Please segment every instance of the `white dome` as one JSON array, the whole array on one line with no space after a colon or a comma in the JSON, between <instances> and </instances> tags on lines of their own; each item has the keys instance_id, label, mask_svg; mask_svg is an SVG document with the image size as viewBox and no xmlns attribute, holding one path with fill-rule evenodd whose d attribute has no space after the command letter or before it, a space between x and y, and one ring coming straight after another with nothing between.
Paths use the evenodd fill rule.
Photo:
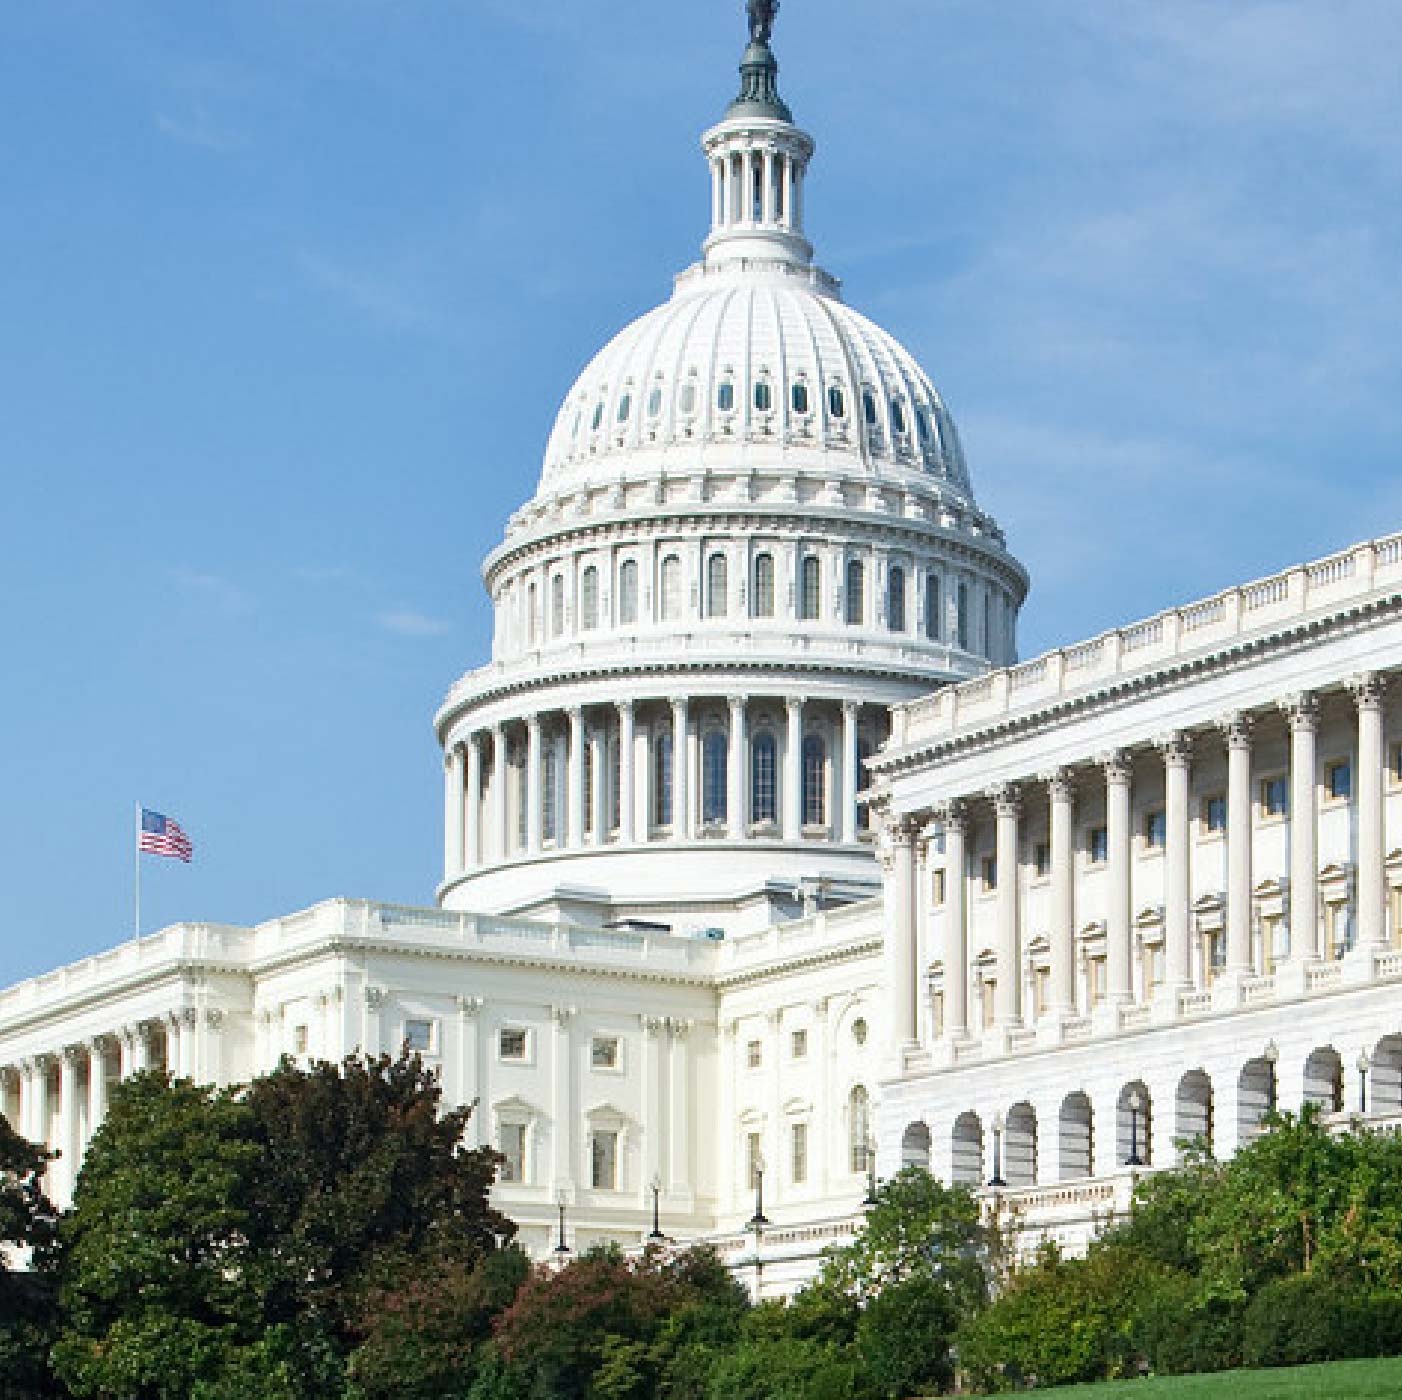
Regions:
<instances>
[{"instance_id":1,"label":"white dome","mask_svg":"<svg viewBox=\"0 0 1402 1400\"><path fill-rule=\"evenodd\" d=\"M566 398L549 439L541 482L542 491L674 462L692 469L758 459L775 466L789 456L825 470L894 467L931 475L954 494L972 499L967 469L953 420L924 370L896 339L840 300L834 283L817 269L774 261L767 268L701 265L682 275L671 300L626 327L590 362Z\"/></svg>"}]
</instances>

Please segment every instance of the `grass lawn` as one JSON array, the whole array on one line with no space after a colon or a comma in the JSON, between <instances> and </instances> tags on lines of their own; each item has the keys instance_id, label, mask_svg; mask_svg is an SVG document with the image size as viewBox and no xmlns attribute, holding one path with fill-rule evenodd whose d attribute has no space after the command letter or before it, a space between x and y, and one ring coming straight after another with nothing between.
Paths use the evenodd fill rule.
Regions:
<instances>
[{"instance_id":1,"label":"grass lawn","mask_svg":"<svg viewBox=\"0 0 1402 1400\"><path fill-rule=\"evenodd\" d=\"M1402 1358L1387 1358L1268 1370L1241 1371L1066 1387L1041 1393L1049 1396L1084 1397L1088 1400L1376 1400L1402 1396Z\"/></svg>"}]
</instances>

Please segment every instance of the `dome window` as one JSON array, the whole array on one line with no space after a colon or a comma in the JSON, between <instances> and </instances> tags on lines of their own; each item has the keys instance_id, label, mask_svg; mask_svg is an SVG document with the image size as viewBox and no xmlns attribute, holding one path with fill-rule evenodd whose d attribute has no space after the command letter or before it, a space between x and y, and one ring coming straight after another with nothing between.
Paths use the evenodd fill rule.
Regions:
<instances>
[{"instance_id":1,"label":"dome window","mask_svg":"<svg viewBox=\"0 0 1402 1400\"><path fill-rule=\"evenodd\" d=\"M619 401L617 411L617 423L622 424L627 422L631 414L631 408L632 404L631 393L625 391Z\"/></svg>"},{"instance_id":2,"label":"dome window","mask_svg":"<svg viewBox=\"0 0 1402 1400\"><path fill-rule=\"evenodd\" d=\"M682 387L680 395L680 411L685 415L693 415L696 409L696 386L694 380L688 380Z\"/></svg>"},{"instance_id":3,"label":"dome window","mask_svg":"<svg viewBox=\"0 0 1402 1400\"><path fill-rule=\"evenodd\" d=\"M660 386L654 386L649 395L647 406L647 414L650 419L656 419L661 412L662 400L662 390Z\"/></svg>"},{"instance_id":4,"label":"dome window","mask_svg":"<svg viewBox=\"0 0 1402 1400\"><path fill-rule=\"evenodd\" d=\"M898 398L892 400L890 410L892 427L894 434L903 435L907 430L907 421L903 402Z\"/></svg>"},{"instance_id":5,"label":"dome window","mask_svg":"<svg viewBox=\"0 0 1402 1400\"><path fill-rule=\"evenodd\" d=\"M751 816L755 823L774 823L777 819L777 746L774 734L762 730L753 740L751 755Z\"/></svg>"},{"instance_id":6,"label":"dome window","mask_svg":"<svg viewBox=\"0 0 1402 1400\"><path fill-rule=\"evenodd\" d=\"M906 628L906 582L904 570L898 566L892 566L888 579L887 604L888 626L892 632L904 632Z\"/></svg>"},{"instance_id":7,"label":"dome window","mask_svg":"<svg viewBox=\"0 0 1402 1400\"><path fill-rule=\"evenodd\" d=\"M583 571L581 583L581 625L584 630L594 630L599 624L599 588L598 569L591 564Z\"/></svg>"},{"instance_id":8,"label":"dome window","mask_svg":"<svg viewBox=\"0 0 1402 1400\"><path fill-rule=\"evenodd\" d=\"M722 618L728 615L728 562L725 554L718 552L711 555L707 567L707 616L711 618Z\"/></svg>"},{"instance_id":9,"label":"dome window","mask_svg":"<svg viewBox=\"0 0 1402 1400\"><path fill-rule=\"evenodd\" d=\"M810 398L807 384L800 381L793 384L791 392L791 402L793 411L797 414L807 414L810 410Z\"/></svg>"},{"instance_id":10,"label":"dome window","mask_svg":"<svg viewBox=\"0 0 1402 1400\"><path fill-rule=\"evenodd\" d=\"M928 448L930 441L930 427L929 416L924 406L917 406L916 413L917 435L922 450Z\"/></svg>"},{"instance_id":11,"label":"dome window","mask_svg":"<svg viewBox=\"0 0 1402 1400\"><path fill-rule=\"evenodd\" d=\"M870 427L875 427L877 423L877 409L875 395L870 388L863 390L862 397L863 413L866 424Z\"/></svg>"},{"instance_id":12,"label":"dome window","mask_svg":"<svg viewBox=\"0 0 1402 1400\"><path fill-rule=\"evenodd\" d=\"M769 412L772 408L772 393L770 383L765 380L758 380L754 386L754 408L760 412Z\"/></svg>"},{"instance_id":13,"label":"dome window","mask_svg":"<svg viewBox=\"0 0 1402 1400\"><path fill-rule=\"evenodd\" d=\"M729 380L725 380L720 383L717 392L717 406L720 412L727 413L733 411L735 405L734 384Z\"/></svg>"},{"instance_id":14,"label":"dome window","mask_svg":"<svg viewBox=\"0 0 1402 1400\"><path fill-rule=\"evenodd\" d=\"M807 621L819 621L821 607L821 563L816 555L808 555L803 558L801 572L800 607L801 619Z\"/></svg>"},{"instance_id":15,"label":"dome window","mask_svg":"<svg viewBox=\"0 0 1402 1400\"><path fill-rule=\"evenodd\" d=\"M619 576L619 624L626 626L636 624L638 617L638 567L635 560L627 560L621 566Z\"/></svg>"},{"instance_id":16,"label":"dome window","mask_svg":"<svg viewBox=\"0 0 1402 1400\"><path fill-rule=\"evenodd\" d=\"M847 566L846 573L845 619L848 625L859 626L863 622L865 607L865 573L863 565L859 560L850 560Z\"/></svg>"},{"instance_id":17,"label":"dome window","mask_svg":"<svg viewBox=\"0 0 1402 1400\"><path fill-rule=\"evenodd\" d=\"M575 413L571 434L572 441L577 441L582 424L583 413L582 408Z\"/></svg>"},{"instance_id":18,"label":"dome window","mask_svg":"<svg viewBox=\"0 0 1402 1400\"><path fill-rule=\"evenodd\" d=\"M760 618L773 618L775 610L775 569L773 556L768 553L761 553L754 559L754 582L753 615Z\"/></svg>"},{"instance_id":19,"label":"dome window","mask_svg":"<svg viewBox=\"0 0 1402 1400\"><path fill-rule=\"evenodd\" d=\"M669 621L678 619L681 615L682 607L682 583L680 559L675 555L668 555L661 565L661 620Z\"/></svg>"},{"instance_id":20,"label":"dome window","mask_svg":"<svg viewBox=\"0 0 1402 1400\"><path fill-rule=\"evenodd\" d=\"M846 407L844 391L840 385L832 385L828 391L828 407L830 416L836 420L843 420L846 416Z\"/></svg>"},{"instance_id":21,"label":"dome window","mask_svg":"<svg viewBox=\"0 0 1402 1400\"><path fill-rule=\"evenodd\" d=\"M596 404L593 415L591 426L591 431L598 431L602 424L604 411L604 404L602 399Z\"/></svg>"}]
</instances>

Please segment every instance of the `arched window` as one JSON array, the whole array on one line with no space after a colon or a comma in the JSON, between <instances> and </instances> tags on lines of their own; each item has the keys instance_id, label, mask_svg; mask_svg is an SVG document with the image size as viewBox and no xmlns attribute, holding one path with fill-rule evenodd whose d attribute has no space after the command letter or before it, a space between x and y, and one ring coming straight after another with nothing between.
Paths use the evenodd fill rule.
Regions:
<instances>
[{"instance_id":1,"label":"arched window","mask_svg":"<svg viewBox=\"0 0 1402 1400\"><path fill-rule=\"evenodd\" d=\"M630 392L624 391L619 400L617 410L617 421L620 425L626 423L631 415L632 397Z\"/></svg>"},{"instance_id":2,"label":"arched window","mask_svg":"<svg viewBox=\"0 0 1402 1400\"><path fill-rule=\"evenodd\" d=\"M868 783L867 764L873 753L873 747L870 739L859 735L857 749L857 791L864 790ZM866 803L859 802L857 808L857 830L865 831L870 829L870 812Z\"/></svg>"},{"instance_id":3,"label":"arched window","mask_svg":"<svg viewBox=\"0 0 1402 1400\"><path fill-rule=\"evenodd\" d=\"M552 637L559 637L564 633L565 613L565 585L563 576L558 574L551 579L551 615L550 624Z\"/></svg>"},{"instance_id":4,"label":"arched window","mask_svg":"<svg viewBox=\"0 0 1402 1400\"><path fill-rule=\"evenodd\" d=\"M810 408L810 400L808 387L806 383L800 381L793 383L791 391L791 402L793 411L798 414L803 415L808 413Z\"/></svg>"},{"instance_id":5,"label":"arched window","mask_svg":"<svg viewBox=\"0 0 1402 1400\"><path fill-rule=\"evenodd\" d=\"M717 391L717 408L724 413L729 413L734 409L735 403L734 387L733 382L727 379L721 382Z\"/></svg>"},{"instance_id":6,"label":"arched window","mask_svg":"<svg viewBox=\"0 0 1402 1400\"><path fill-rule=\"evenodd\" d=\"M821 565L818 557L809 555L802 560L800 614L802 620L815 621L820 619L821 601Z\"/></svg>"},{"instance_id":7,"label":"arched window","mask_svg":"<svg viewBox=\"0 0 1402 1400\"><path fill-rule=\"evenodd\" d=\"M848 562L846 570L845 607L845 617L848 625L861 625L864 619L865 609L865 572L862 562L854 559Z\"/></svg>"},{"instance_id":8,"label":"arched window","mask_svg":"<svg viewBox=\"0 0 1402 1400\"><path fill-rule=\"evenodd\" d=\"M717 552L710 556L707 566L707 616L713 618L725 617L728 613L728 560L724 554Z\"/></svg>"},{"instance_id":9,"label":"arched window","mask_svg":"<svg viewBox=\"0 0 1402 1400\"><path fill-rule=\"evenodd\" d=\"M848 1103L848 1125L850 1169L854 1174L867 1172L870 1164L871 1140L870 1097L864 1086L856 1084L850 1092Z\"/></svg>"},{"instance_id":10,"label":"arched window","mask_svg":"<svg viewBox=\"0 0 1402 1400\"><path fill-rule=\"evenodd\" d=\"M889 571L887 604L888 624L890 630L903 633L906 629L906 583L904 570L898 566L893 566Z\"/></svg>"},{"instance_id":11,"label":"arched window","mask_svg":"<svg viewBox=\"0 0 1402 1400\"><path fill-rule=\"evenodd\" d=\"M777 756L776 741L772 733L762 732L755 736L752 745L751 819L756 823L773 822L777 819Z\"/></svg>"},{"instance_id":12,"label":"arched window","mask_svg":"<svg viewBox=\"0 0 1402 1400\"><path fill-rule=\"evenodd\" d=\"M702 819L705 824L724 822L728 815L728 749L727 736L721 731L712 731L704 737L702 749Z\"/></svg>"},{"instance_id":13,"label":"arched window","mask_svg":"<svg viewBox=\"0 0 1402 1400\"><path fill-rule=\"evenodd\" d=\"M596 431L600 428L603 420L604 408L604 404L602 399L596 403L592 418L591 425L591 430Z\"/></svg>"},{"instance_id":14,"label":"arched window","mask_svg":"<svg viewBox=\"0 0 1402 1400\"><path fill-rule=\"evenodd\" d=\"M803 823L808 826L822 826L826 824L827 774L827 747L822 737L811 734L804 738L802 749L803 773Z\"/></svg>"},{"instance_id":15,"label":"arched window","mask_svg":"<svg viewBox=\"0 0 1402 1400\"><path fill-rule=\"evenodd\" d=\"M916 412L917 434L921 449L927 449L929 445L930 433L929 416L924 406L917 406Z\"/></svg>"},{"instance_id":16,"label":"arched window","mask_svg":"<svg viewBox=\"0 0 1402 1400\"><path fill-rule=\"evenodd\" d=\"M768 412L772 407L772 391L768 380L757 380L754 386L754 406L757 411Z\"/></svg>"},{"instance_id":17,"label":"arched window","mask_svg":"<svg viewBox=\"0 0 1402 1400\"><path fill-rule=\"evenodd\" d=\"M993 615L991 594L985 591L983 598L983 654L991 660L993 656Z\"/></svg>"},{"instance_id":18,"label":"arched window","mask_svg":"<svg viewBox=\"0 0 1402 1400\"><path fill-rule=\"evenodd\" d=\"M932 572L926 574L926 581L924 603L924 628L926 639L933 641L939 641L940 580L938 575Z\"/></svg>"},{"instance_id":19,"label":"arched window","mask_svg":"<svg viewBox=\"0 0 1402 1400\"><path fill-rule=\"evenodd\" d=\"M774 616L775 606L775 576L773 556L767 553L761 553L754 558L754 586L753 615L762 618L770 618Z\"/></svg>"},{"instance_id":20,"label":"arched window","mask_svg":"<svg viewBox=\"0 0 1402 1400\"><path fill-rule=\"evenodd\" d=\"M585 568L582 575L580 602L581 625L584 630L592 630L597 628L599 620L599 604L598 569L592 565Z\"/></svg>"},{"instance_id":21,"label":"arched window","mask_svg":"<svg viewBox=\"0 0 1402 1400\"><path fill-rule=\"evenodd\" d=\"M958 585L957 596L957 646L965 651L969 649L969 601L968 586L966 582L960 581Z\"/></svg>"},{"instance_id":22,"label":"arched window","mask_svg":"<svg viewBox=\"0 0 1402 1400\"><path fill-rule=\"evenodd\" d=\"M543 738L541 806L542 836L545 841L557 841L559 834L559 815L558 796L559 768L556 746L550 738Z\"/></svg>"},{"instance_id":23,"label":"arched window","mask_svg":"<svg viewBox=\"0 0 1402 1400\"><path fill-rule=\"evenodd\" d=\"M664 730L656 734L653 749L653 819L656 826L670 826L673 821L673 738L670 730Z\"/></svg>"},{"instance_id":24,"label":"arched window","mask_svg":"<svg viewBox=\"0 0 1402 1400\"><path fill-rule=\"evenodd\" d=\"M897 398L892 400L890 408L891 425L894 434L903 435L906 431L907 423L903 401Z\"/></svg>"},{"instance_id":25,"label":"arched window","mask_svg":"<svg viewBox=\"0 0 1402 1400\"><path fill-rule=\"evenodd\" d=\"M528 645L532 646L536 645L538 638L538 589L535 582L531 582L528 587L526 595L526 628Z\"/></svg>"},{"instance_id":26,"label":"arched window","mask_svg":"<svg viewBox=\"0 0 1402 1400\"><path fill-rule=\"evenodd\" d=\"M694 380L689 380L682 386L679 398L679 406L681 414L688 416L694 414L696 406L696 388Z\"/></svg>"},{"instance_id":27,"label":"arched window","mask_svg":"<svg viewBox=\"0 0 1402 1400\"><path fill-rule=\"evenodd\" d=\"M832 385L828 391L828 408L830 416L835 420L845 420L846 414L845 393L840 385Z\"/></svg>"},{"instance_id":28,"label":"arched window","mask_svg":"<svg viewBox=\"0 0 1402 1400\"><path fill-rule=\"evenodd\" d=\"M638 567L635 560L627 560L621 565L619 577L619 621L621 625L634 625L638 619Z\"/></svg>"},{"instance_id":29,"label":"arched window","mask_svg":"<svg viewBox=\"0 0 1402 1400\"><path fill-rule=\"evenodd\" d=\"M877 407L874 393L869 388L862 391L863 416L868 427L875 427L877 423Z\"/></svg>"},{"instance_id":30,"label":"arched window","mask_svg":"<svg viewBox=\"0 0 1402 1400\"><path fill-rule=\"evenodd\" d=\"M660 415L662 404L662 389L660 385L655 385L650 391L647 404L647 414L650 419L655 419Z\"/></svg>"},{"instance_id":31,"label":"arched window","mask_svg":"<svg viewBox=\"0 0 1402 1400\"><path fill-rule=\"evenodd\" d=\"M675 620L681 616L681 598L682 588L680 559L675 555L669 555L663 561L661 568L661 616L663 620Z\"/></svg>"}]
</instances>

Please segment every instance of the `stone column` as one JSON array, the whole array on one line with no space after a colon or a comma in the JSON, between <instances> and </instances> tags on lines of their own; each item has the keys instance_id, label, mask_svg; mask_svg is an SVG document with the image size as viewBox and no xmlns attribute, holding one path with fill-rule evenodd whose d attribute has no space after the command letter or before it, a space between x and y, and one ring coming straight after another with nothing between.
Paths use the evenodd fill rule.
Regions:
<instances>
[{"instance_id":1,"label":"stone column","mask_svg":"<svg viewBox=\"0 0 1402 1400\"><path fill-rule=\"evenodd\" d=\"M1074 978L1074 857L1073 784L1070 772L1062 767L1052 772L1047 779L1050 802L1051 915L1051 1012L1068 1016L1076 1010Z\"/></svg>"},{"instance_id":2,"label":"stone column","mask_svg":"<svg viewBox=\"0 0 1402 1400\"><path fill-rule=\"evenodd\" d=\"M138 1074L144 1072L151 1067L151 1051L150 1036L146 1023L142 1022L137 1024L132 1028L131 1039L132 1052L131 1073Z\"/></svg>"},{"instance_id":3,"label":"stone column","mask_svg":"<svg viewBox=\"0 0 1402 1400\"><path fill-rule=\"evenodd\" d=\"M620 778L619 787L619 839L622 844L632 844L636 838L635 814L636 796L635 751L636 736L635 707L633 700L618 701L619 727L618 757Z\"/></svg>"},{"instance_id":4,"label":"stone column","mask_svg":"<svg viewBox=\"0 0 1402 1400\"><path fill-rule=\"evenodd\" d=\"M1166 792L1165 815L1165 964L1164 993L1174 993L1192 985L1191 964L1190 913L1191 904L1189 794L1191 742L1186 734L1175 732L1158 741L1165 765Z\"/></svg>"},{"instance_id":5,"label":"stone column","mask_svg":"<svg viewBox=\"0 0 1402 1400\"><path fill-rule=\"evenodd\" d=\"M844 701L842 707L841 797L839 807L838 836L840 841L850 844L856 840L856 795L859 786L858 731L859 705L853 701Z\"/></svg>"},{"instance_id":6,"label":"stone column","mask_svg":"<svg viewBox=\"0 0 1402 1400\"><path fill-rule=\"evenodd\" d=\"M540 714L533 714L526 719L527 737L527 814L526 827L528 852L533 855L540 852L542 844L542 771L543 767L542 722Z\"/></svg>"},{"instance_id":7,"label":"stone column","mask_svg":"<svg viewBox=\"0 0 1402 1400\"><path fill-rule=\"evenodd\" d=\"M996 825L996 959L995 1023L1002 1029L1019 1024L1021 1011L1021 976L1019 934L1019 864L1018 859L1020 798L1016 784L1003 784L990 789L988 794L994 805Z\"/></svg>"},{"instance_id":8,"label":"stone column","mask_svg":"<svg viewBox=\"0 0 1402 1400\"><path fill-rule=\"evenodd\" d=\"M508 829L509 811L507 800L508 766L507 749L503 725L499 723L492 728L493 757L491 803L491 822L497 857L503 862L508 858L511 848Z\"/></svg>"},{"instance_id":9,"label":"stone column","mask_svg":"<svg viewBox=\"0 0 1402 1400\"><path fill-rule=\"evenodd\" d=\"M1304 693L1283 701L1281 707L1287 716L1291 738L1291 785L1289 823L1290 865L1289 911L1291 963L1304 963L1318 957L1318 890L1316 770L1316 739L1319 721L1319 707L1315 695Z\"/></svg>"},{"instance_id":10,"label":"stone column","mask_svg":"<svg viewBox=\"0 0 1402 1400\"><path fill-rule=\"evenodd\" d=\"M461 874L463 866L463 756L461 746L453 743L445 753L445 834L444 881L452 881Z\"/></svg>"},{"instance_id":11,"label":"stone column","mask_svg":"<svg viewBox=\"0 0 1402 1400\"><path fill-rule=\"evenodd\" d=\"M465 798L463 806L465 834L464 853L464 870L477 869L482 862L481 819L482 805L482 758L479 734L471 734L467 741L467 781Z\"/></svg>"},{"instance_id":12,"label":"stone column","mask_svg":"<svg viewBox=\"0 0 1402 1400\"><path fill-rule=\"evenodd\" d=\"M793 229L793 164L792 159L786 156L782 164L782 180L783 202L782 226L787 229Z\"/></svg>"},{"instance_id":13,"label":"stone column","mask_svg":"<svg viewBox=\"0 0 1402 1400\"><path fill-rule=\"evenodd\" d=\"M691 1192L690 1154L690 1112L693 1096L690 1091L688 1038L693 1026L692 1020L669 1018L670 1040L670 1071L668 1117L669 1134L667 1160L666 1188L673 1195Z\"/></svg>"},{"instance_id":14,"label":"stone column","mask_svg":"<svg viewBox=\"0 0 1402 1400\"><path fill-rule=\"evenodd\" d=\"M78 1080L78 1059L80 1052L77 1047L68 1046L59 1053L59 1120L56 1146L60 1154L57 1185L64 1204L71 1203L81 1152Z\"/></svg>"},{"instance_id":15,"label":"stone column","mask_svg":"<svg viewBox=\"0 0 1402 1400\"><path fill-rule=\"evenodd\" d=\"M551 1116L553 1139L553 1170L556 1189L573 1185L573 1136L576 1126L571 1104L570 1050L571 1046L570 1023L575 1013L574 1007L556 1005L551 1008L554 1030L552 1037L551 1072Z\"/></svg>"},{"instance_id":16,"label":"stone column","mask_svg":"<svg viewBox=\"0 0 1402 1400\"><path fill-rule=\"evenodd\" d=\"M883 863L885 878L885 948L886 980L891 1011L891 1048L895 1056L916 1043L918 1022L915 929L915 832L905 820L887 820L883 834Z\"/></svg>"},{"instance_id":17,"label":"stone column","mask_svg":"<svg viewBox=\"0 0 1402 1400\"><path fill-rule=\"evenodd\" d=\"M672 718L673 765L672 770L672 834L675 841L682 842L688 839L690 832L690 802L688 789L689 721L688 702L685 697L674 697L671 702Z\"/></svg>"},{"instance_id":18,"label":"stone column","mask_svg":"<svg viewBox=\"0 0 1402 1400\"><path fill-rule=\"evenodd\" d=\"M1350 684L1357 704L1358 754L1356 789L1358 832L1357 882L1357 943L1360 949L1382 947L1387 941L1385 910L1385 836L1382 779L1384 765L1383 720L1383 681L1375 672L1356 677Z\"/></svg>"},{"instance_id":19,"label":"stone column","mask_svg":"<svg viewBox=\"0 0 1402 1400\"><path fill-rule=\"evenodd\" d=\"M782 805L782 835L787 842L801 839L803 819L803 762L802 751L803 729L803 699L789 696L785 701L787 722L784 758Z\"/></svg>"},{"instance_id":20,"label":"stone column","mask_svg":"<svg viewBox=\"0 0 1402 1400\"><path fill-rule=\"evenodd\" d=\"M582 707L574 706L568 711L567 794L565 829L556 846L582 847L584 843L584 815L587 798L584 789L584 747L586 740Z\"/></svg>"},{"instance_id":21,"label":"stone column","mask_svg":"<svg viewBox=\"0 0 1402 1400\"><path fill-rule=\"evenodd\" d=\"M745 780L746 722L744 697L731 695L728 699L729 711L729 762L727 804L729 835L732 840L743 839L746 829L747 794Z\"/></svg>"},{"instance_id":22,"label":"stone column","mask_svg":"<svg viewBox=\"0 0 1402 1400\"><path fill-rule=\"evenodd\" d=\"M29 1064L28 1099L30 1103L29 1125L25 1136L42 1146L50 1146L51 1122L51 1110L49 1076L50 1060L48 1056L38 1056Z\"/></svg>"},{"instance_id":23,"label":"stone column","mask_svg":"<svg viewBox=\"0 0 1402 1400\"><path fill-rule=\"evenodd\" d=\"M966 858L966 816L962 803L950 802L943 812L945 839L945 908L943 948L945 1029L950 1041L962 1040L968 1033L969 954L968 950Z\"/></svg>"},{"instance_id":24,"label":"stone column","mask_svg":"<svg viewBox=\"0 0 1402 1400\"><path fill-rule=\"evenodd\" d=\"M1107 955L1107 1000L1112 1004L1130 1002L1133 997L1132 968L1131 867L1132 835L1131 800L1132 766L1128 753L1116 751L1101 759L1106 778L1108 893L1106 909Z\"/></svg>"},{"instance_id":25,"label":"stone column","mask_svg":"<svg viewBox=\"0 0 1402 1400\"><path fill-rule=\"evenodd\" d=\"M488 1126L484 1123L486 1088L482 1081L479 1036L480 1013L484 1004L482 997L458 995L457 1002L459 1013L460 1103L475 1105L467 1128L467 1146L481 1146L488 1141Z\"/></svg>"},{"instance_id":26,"label":"stone column","mask_svg":"<svg viewBox=\"0 0 1402 1400\"><path fill-rule=\"evenodd\" d=\"M1251 767L1251 718L1246 713L1236 713L1223 722L1228 758L1227 824L1228 872L1226 923L1226 970L1229 975L1242 976L1252 973L1252 859L1253 853Z\"/></svg>"},{"instance_id":27,"label":"stone column","mask_svg":"<svg viewBox=\"0 0 1402 1400\"><path fill-rule=\"evenodd\" d=\"M775 206L774 152L766 149L763 153L763 191L762 202L763 218L766 223L774 223L776 216Z\"/></svg>"},{"instance_id":28,"label":"stone column","mask_svg":"<svg viewBox=\"0 0 1402 1400\"><path fill-rule=\"evenodd\" d=\"M588 741L591 747L591 791L589 798L592 815L592 843L597 846L606 845L610 825L607 812L608 776L606 729L601 723L590 729Z\"/></svg>"}]
</instances>

